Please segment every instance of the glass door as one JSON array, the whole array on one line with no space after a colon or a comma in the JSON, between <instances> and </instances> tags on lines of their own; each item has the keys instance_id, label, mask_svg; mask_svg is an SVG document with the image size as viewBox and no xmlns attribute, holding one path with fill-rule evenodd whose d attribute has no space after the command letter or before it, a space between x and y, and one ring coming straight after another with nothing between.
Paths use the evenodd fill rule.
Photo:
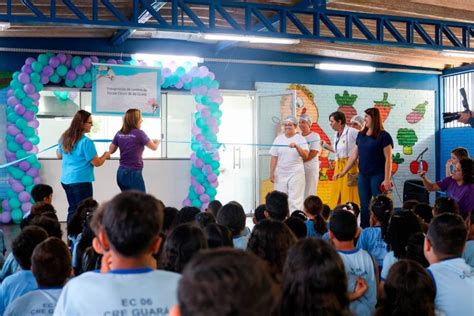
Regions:
<instances>
[{"instance_id":1,"label":"glass door","mask_svg":"<svg viewBox=\"0 0 474 316\"><path fill-rule=\"evenodd\" d=\"M255 181L255 149L252 145L254 138L254 97L249 94L223 93L224 101L220 107L222 114L218 137L219 142L224 144L219 150L221 167L220 168L219 185L217 192L216 198L224 204L234 200L242 204L246 213L250 213L255 207L255 187L253 184Z\"/></svg>"},{"instance_id":2,"label":"glass door","mask_svg":"<svg viewBox=\"0 0 474 316\"><path fill-rule=\"evenodd\" d=\"M278 94L273 94L257 95L257 123L256 128L257 134L256 141L258 145L257 148L256 188L258 204L263 204L267 193L273 191L273 183L269 181L270 171L270 158L269 150L276 136L282 132L281 123L286 116L295 114L296 94L294 90Z\"/></svg>"}]
</instances>

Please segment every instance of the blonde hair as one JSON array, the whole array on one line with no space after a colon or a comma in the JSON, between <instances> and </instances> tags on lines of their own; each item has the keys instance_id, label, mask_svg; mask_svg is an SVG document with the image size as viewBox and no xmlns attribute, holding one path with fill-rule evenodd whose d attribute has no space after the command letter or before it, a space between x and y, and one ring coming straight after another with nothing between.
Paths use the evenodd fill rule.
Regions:
<instances>
[{"instance_id":1,"label":"blonde hair","mask_svg":"<svg viewBox=\"0 0 474 316\"><path fill-rule=\"evenodd\" d=\"M123 124L121 130L120 128L120 133L124 134L128 134L133 129L137 129L141 119L141 114L140 110L136 109L128 109L123 118Z\"/></svg>"}]
</instances>

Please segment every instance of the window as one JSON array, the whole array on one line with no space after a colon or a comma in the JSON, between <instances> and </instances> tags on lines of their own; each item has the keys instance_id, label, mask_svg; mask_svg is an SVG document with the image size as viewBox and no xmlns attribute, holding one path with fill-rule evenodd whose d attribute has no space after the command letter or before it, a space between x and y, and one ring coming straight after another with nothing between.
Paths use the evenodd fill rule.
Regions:
<instances>
[{"instance_id":1,"label":"window","mask_svg":"<svg viewBox=\"0 0 474 316\"><path fill-rule=\"evenodd\" d=\"M471 110L473 110L471 102L472 102L474 90L471 88L474 81L474 72L460 74L449 76L443 77L444 93L444 108L443 112L459 112L464 111L462 104L462 97L460 91L461 87L465 89L467 97ZM465 126L464 124L456 121L454 121L447 123L443 124L443 128L450 128L461 127Z\"/></svg>"}]
</instances>

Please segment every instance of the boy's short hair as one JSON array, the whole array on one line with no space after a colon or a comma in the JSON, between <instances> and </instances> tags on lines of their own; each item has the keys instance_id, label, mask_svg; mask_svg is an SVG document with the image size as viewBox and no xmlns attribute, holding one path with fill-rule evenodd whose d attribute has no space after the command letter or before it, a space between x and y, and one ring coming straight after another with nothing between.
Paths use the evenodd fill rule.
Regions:
<instances>
[{"instance_id":1,"label":"boy's short hair","mask_svg":"<svg viewBox=\"0 0 474 316\"><path fill-rule=\"evenodd\" d=\"M266 210L271 218L277 220L283 221L289 214L289 210L288 195L282 192L274 190L275 191L270 192L266 195L265 200Z\"/></svg>"},{"instance_id":2,"label":"boy's short hair","mask_svg":"<svg viewBox=\"0 0 474 316\"><path fill-rule=\"evenodd\" d=\"M229 228L234 236L238 235L245 229L246 217L245 212L243 208L238 202L232 201L223 206L218 213L217 218L217 223L225 226Z\"/></svg>"},{"instance_id":3,"label":"boy's short hair","mask_svg":"<svg viewBox=\"0 0 474 316\"><path fill-rule=\"evenodd\" d=\"M216 218L217 216L217 215L222 206L222 203L218 200L214 200L210 202L207 208L207 212L212 213Z\"/></svg>"},{"instance_id":4,"label":"boy's short hair","mask_svg":"<svg viewBox=\"0 0 474 316\"><path fill-rule=\"evenodd\" d=\"M50 204L43 201L38 201L40 202L36 202L31 208L31 214L34 215L41 215L42 213L49 212L57 213L53 205Z\"/></svg>"},{"instance_id":5,"label":"boy's short hair","mask_svg":"<svg viewBox=\"0 0 474 316\"><path fill-rule=\"evenodd\" d=\"M438 215L445 213L450 213L459 214L459 208L458 204L453 198L449 197L438 197L435 201L435 203L433 207L433 212L435 216Z\"/></svg>"},{"instance_id":6,"label":"boy's short hair","mask_svg":"<svg viewBox=\"0 0 474 316\"><path fill-rule=\"evenodd\" d=\"M179 225L195 221L195 216L199 213L201 212L199 208L191 206L187 206L180 209L174 218L171 228Z\"/></svg>"},{"instance_id":7,"label":"boy's short hair","mask_svg":"<svg viewBox=\"0 0 474 316\"><path fill-rule=\"evenodd\" d=\"M306 238L307 234L307 228L305 222L300 219L301 218L291 216L284 221L284 222L290 229L295 235L298 239Z\"/></svg>"},{"instance_id":8,"label":"boy's short hair","mask_svg":"<svg viewBox=\"0 0 474 316\"><path fill-rule=\"evenodd\" d=\"M62 232L60 224L58 220L52 218L47 215L35 215L31 220L29 224L29 225L34 226L32 225L37 226L42 228L47 232L49 237L56 237L60 239L62 238ZM47 213L50 214L52 213Z\"/></svg>"},{"instance_id":9,"label":"boy's short hair","mask_svg":"<svg viewBox=\"0 0 474 316\"><path fill-rule=\"evenodd\" d=\"M32 264L31 268L39 287L59 287L63 286L69 277L71 272L71 256L67 246L61 239L54 237L50 237L45 240L36 246L31 257Z\"/></svg>"},{"instance_id":10,"label":"boy's short hair","mask_svg":"<svg viewBox=\"0 0 474 316\"><path fill-rule=\"evenodd\" d=\"M170 230L171 227L178 212L178 209L174 207L165 207L163 210L163 225L162 229L164 233L165 233Z\"/></svg>"},{"instance_id":11,"label":"boy's short hair","mask_svg":"<svg viewBox=\"0 0 474 316\"><path fill-rule=\"evenodd\" d=\"M127 191L119 194L105 205L102 221L102 225L111 247L121 255L125 257L136 257L144 254L151 244L159 235L161 231L163 219L163 204L157 199L151 195L135 191Z\"/></svg>"},{"instance_id":12,"label":"boy's short hair","mask_svg":"<svg viewBox=\"0 0 474 316\"><path fill-rule=\"evenodd\" d=\"M36 202L41 202L47 197L53 194L53 190L52 187L46 184L38 184L33 187L31 191L31 195L35 203Z\"/></svg>"},{"instance_id":13,"label":"boy's short hair","mask_svg":"<svg viewBox=\"0 0 474 316\"><path fill-rule=\"evenodd\" d=\"M350 241L354 239L356 235L358 229L357 225L357 221L354 215L350 212L342 210L338 210L333 212L329 222L329 229L337 240L342 241Z\"/></svg>"},{"instance_id":14,"label":"boy's short hair","mask_svg":"<svg viewBox=\"0 0 474 316\"><path fill-rule=\"evenodd\" d=\"M218 223L212 223L203 228L203 231L206 237L208 243L208 247L210 248L229 247L233 248L233 243L232 234L230 230L226 226L217 224Z\"/></svg>"},{"instance_id":15,"label":"boy's short hair","mask_svg":"<svg viewBox=\"0 0 474 316\"><path fill-rule=\"evenodd\" d=\"M434 251L438 256L454 256L459 257L462 255L466 241L467 233L467 228L462 218L456 214L445 213L434 217L429 226L426 238L430 241Z\"/></svg>"},{"instance_id":16,"label":"boy's short hair","mask_svg":"<svg viewBox=\"0 0 474 316\"><path fill-rule=\"evenodd\" d=\"M197 214L196 213L195 219L196 223L202 228L203 228L212 223L216 223L216 219L214 215L212 213L208 212L201 212Z\"/></svg>"},{"instance_id":17,"label":"boy's short hair","mask_svg":"<svg viewBox=\"0 0 474 316\"><path fill-rule=\"evenodd\" d=\"M230 315L239 316L244 315L248 316L269 315L277 308L281 290L272 278L264 261L251 253L227 248L222 248L210 251L204 251L194 257L184 269L178 290L178 301L182 316L213 316Z\"/></svg>"},{"instance_id":18,"label":"boy's short hair","mask_svg":"<svg viewBox=\"0 0 474 316\"><path fill-rule=\"evenodd\" d=\"M40 243L48 238L48 234L43 228L36 226L26 226L20 233L13 241L12 246L12 251L13 255L20 266L24 270L30 270L31 266L31 260L32 254L36 246Z\"/></svg>"},{"instance_id":19,"label":"boy's short hair","mask_svg":"<svg viewBox=\"0 0 474 316\"><path fill-rule=\"evenodd\" d=\"M432 208L428 203L420 203L413 207L413 212L422 219L425 223L429 224L433 217Z\"/></svg>"},{"instance_id":20,"label":"boy's short hair","mask_svg":"<svg viewBox=\"0 0 474 316\"><path fill-rule=\"evenodd\" d=\"M257 223L265 219L265 215L264 213L266 209L266 208L265 204L261 204L256 208L254 212L254 216L256 220Z\"/></svg>"}]
</instances>

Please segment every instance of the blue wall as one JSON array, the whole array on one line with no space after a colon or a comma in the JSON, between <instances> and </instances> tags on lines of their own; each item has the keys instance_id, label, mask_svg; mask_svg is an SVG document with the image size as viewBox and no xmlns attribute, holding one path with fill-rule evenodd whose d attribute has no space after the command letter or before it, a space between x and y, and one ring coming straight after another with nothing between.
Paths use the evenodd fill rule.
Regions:
<instances>
[{"instance_id":1,"label":"blue wall","mask_svg":"<svg viewBox=\"0 0 474 316\"><path fill-rule=\"evenodd\" d=\"M444 170L446 161L450 158L450 153L454 148L459 147L463 147L467 148L470 153L471 158L474 154L474 128L468 127L461 128L456 128L440 129L440 139L441 139L439 151L440 159L440 178L444 178L445 174Z\"/></svg>"}]
</instances>

